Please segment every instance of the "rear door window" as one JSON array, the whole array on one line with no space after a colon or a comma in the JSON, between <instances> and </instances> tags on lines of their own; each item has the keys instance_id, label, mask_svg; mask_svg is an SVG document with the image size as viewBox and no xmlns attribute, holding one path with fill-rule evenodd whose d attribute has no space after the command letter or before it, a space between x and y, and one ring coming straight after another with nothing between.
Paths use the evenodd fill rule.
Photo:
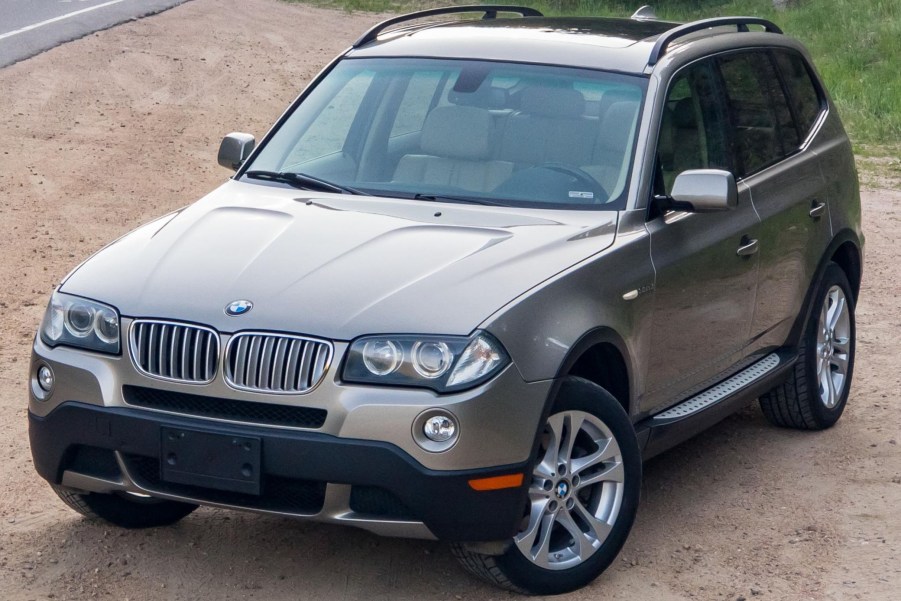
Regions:
<instances>
[{"instance_id":1,"label":"rear door window","mask_svg":"<svg viewBox=\"0 0 901 601\"><path fill-rule=\"evenodd\" d=\"M742 177L750 175L776 162L794 151L799 146L800 138L778 76L766 51L732 54L719 58L719 67L729 107L732 129L732 143L738 163L736 176Z\"/></svg>"},{"instance_id":2,"label":"rear door window","mask_svg":"<svg viewBox=\"0 0 901 601\"><path fill-rule=\"evenodd\" d=\"M787 51L775 51L774 55L789 95L789 101L795 115L801 134L802 139L807 137L814 125L823 107L823 101L817 86L814 82L805 60L798 53Z\"/></svg>"}]
</instances>

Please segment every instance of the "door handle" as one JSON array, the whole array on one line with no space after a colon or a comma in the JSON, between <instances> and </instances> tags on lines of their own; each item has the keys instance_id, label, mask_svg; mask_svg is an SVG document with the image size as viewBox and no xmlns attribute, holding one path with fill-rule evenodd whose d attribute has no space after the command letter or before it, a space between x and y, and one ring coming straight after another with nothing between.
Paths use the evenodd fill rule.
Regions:
<instances>
[{"instance_id":1,"label":"door handle","mask_svg":"<svg viewBox=\"0 0 901 601\"><path fill-rule=\"evenodd\" d=\"M826 211L826 204L815 200L811 201L811 208L809 211L809 216L814 219L817 219L824 215Z\"/></svg>"},{"instance_id":2,"label":"door handle","mask_svg":"<svg viewBox=\"0 0 901 601\"><path fill-rule=\"evenodd\" d=\"M740 242L741 246L736 250L736 255L746 257L755 254L759 249L759 241L756 239L751 239L747 236L743 236Z\"/></svg>"}]
</instances>

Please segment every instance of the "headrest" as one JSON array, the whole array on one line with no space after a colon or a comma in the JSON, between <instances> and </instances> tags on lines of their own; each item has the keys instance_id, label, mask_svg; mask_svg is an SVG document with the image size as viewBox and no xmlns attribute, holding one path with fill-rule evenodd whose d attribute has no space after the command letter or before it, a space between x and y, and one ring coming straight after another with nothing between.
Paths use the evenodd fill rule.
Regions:
<instances>
[{"instance_id":1,"label":"headrest","mask_svg":"<svg viewBox=\"0 0 901 601\"><path fill-rule=\"evenodd\" d=\"M583 115L585 108L585 101L581 93L573 89L555 88L535 88L525 88L521 93L520 108L522 112L537 115L556 117L577 118Z\"/></svg>"},{"instance_id":2,"label":"headrest","mask_svg":"<svg viewBox=\"0 0 901 601\"><path fill-rule=\"evenodd\" d=\"M420 146L423 153L434 156L475 160L488 158L490 151L491 116L487 110L474 107L449 105L435 108L428 114L422 129Z\"/></svg>"}]
</instances>

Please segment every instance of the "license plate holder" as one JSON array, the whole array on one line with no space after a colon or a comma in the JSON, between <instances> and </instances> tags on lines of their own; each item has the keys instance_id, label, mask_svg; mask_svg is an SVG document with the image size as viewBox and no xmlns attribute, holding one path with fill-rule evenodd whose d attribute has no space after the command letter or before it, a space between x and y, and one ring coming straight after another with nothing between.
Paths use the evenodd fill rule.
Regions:
<instances>
[{"instance_id":1,"label":"license plate holder","mask_svg":"<svg viewBox=\"0 0 901 601\"><path fill-rule=\"evenodd\" d=\"M161 427L160 460L162 481L253 495L259 495L261 491L261 438L237 436L173 427Z\"/></svg>"}]
</instances>

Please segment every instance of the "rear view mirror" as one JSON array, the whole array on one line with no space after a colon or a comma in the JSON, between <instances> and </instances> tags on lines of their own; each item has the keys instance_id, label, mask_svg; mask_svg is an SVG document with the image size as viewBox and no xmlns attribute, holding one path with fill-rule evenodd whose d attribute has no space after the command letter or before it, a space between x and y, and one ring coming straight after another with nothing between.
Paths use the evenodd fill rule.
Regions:
<instances>
[{"instance_id":1,"label":"rear view mirror","mask_svg":"<svg viewBox=\"0 0 901 601\"><path fill-rule=\"evenodd\" d=\"M732 209L737 206L737 186L733 175L729 171L711 169L686 170L677 176L673 185L671 195L676 209L697 212L712 212Z\"/></svg>"},{"instance_id":2,"label":"rear view mirror","mask_svg":"<svg viewBox=\"0 0 901 601\"><path fill-rule=\"evenodd\" d=\"M232 170L237 170L250 154L255 146L255 137L251 134L238 132L234 132L225 136L221 142L218 154L218 164Z\"/></svg>"}]
</instances>

